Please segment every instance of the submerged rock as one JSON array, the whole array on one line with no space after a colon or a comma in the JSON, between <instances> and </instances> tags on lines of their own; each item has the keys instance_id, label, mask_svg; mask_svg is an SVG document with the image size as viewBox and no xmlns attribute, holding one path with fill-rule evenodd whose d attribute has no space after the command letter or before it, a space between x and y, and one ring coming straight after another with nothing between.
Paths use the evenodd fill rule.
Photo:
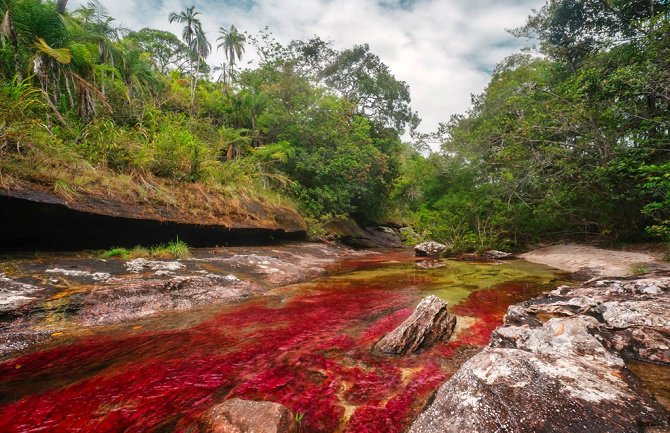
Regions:
<instances>
[{"instance_id":1,"label":"submerged rock","mask_svg":"<svg viewBox=\"0 0 670 433\"><path fill-rule=\"evenodd\" d=\"M442 261L437 259L430 258L428 259L420 260L415 263L415 266L422 269L437 269L442 268L447 266L447 264L446 263Z\"/></svg>"},{"instance_id":2,"label":"submerged rock","mask_svg":"<svg viewBox=\"0 0 670 433\"><path fill-rule=\"evenodd\" d=\"M263 401L252 401L233 398L211 408L200 417L199 425L202 433L293 433L297 431L293 415L287 408L278 403Z\"/></svg>"},{"instance_id":3,"label":"submerged rock","mask_svg":"<svg viewBox=\"0 0 670 433\"><path fill-rule=\"evenodd\" d=\"M493 332L488 348L468 361L438 392L434 401L411 427L410 433L463 432L588 432L601 433L664 431L670 426L670 415L624 366L624 358L670 364L670 276L652 278L591 280L576 288L563 286L547 294L509 308L504 325Z\"/></svg>"},{"instance_id":4,"label":"submerged rock","mask_svg":"<svg viewBox=\"0 0 670 433\"><path fill-rule=\"evenodd\" d=\"M431 295L422 300L418 305L412 315L394 330L387 334L375 344L374 349L383 353L400 355L413 352L429 347L438 341L448 339L453 332L457 318L448 312L447 303L435 296Z\"/></svg>"},{"instance_id":5,"label":"submerged rock","mask_svg":"<svg viewBox=\"0 0 670 433\"><path fill-rule=\"evenodd\" d=\"M43 288L19 282L5 276L4 274L0 273L0 312L7 312L19 309L19 308L29 304L36 299L35 295L46 290Z\"/></svg>"},{"instance_id":6,"label":"submerged rock","mask_svg":"<svg viewBox=\"0 0 670 433\"><path fill-rule=\"evenodd\" d=\"M242 281L233 276L205 275L207 276L185 276L173 277L167 280L143 280L130 283L120 286L95 288L83 298L81 308L77 313L76 320L83 325L92 326L112 324L133 320L168 311L183 310L225 301L229 302L242 299L260 291L260 286L248 281Z\"/></svg>"},{"instance_id":7,"label":"submerged rock","mask_svg":"<svg viewBox=\"0 0 670 433\"><path fill-rule=\"evenodd\" d=\"M446 245L436 242L432 241L428 241L419 244L414 247L415 255L421 257L438 257L442 255L446 251L448 247Z\"/></svg>"}]
</instances>

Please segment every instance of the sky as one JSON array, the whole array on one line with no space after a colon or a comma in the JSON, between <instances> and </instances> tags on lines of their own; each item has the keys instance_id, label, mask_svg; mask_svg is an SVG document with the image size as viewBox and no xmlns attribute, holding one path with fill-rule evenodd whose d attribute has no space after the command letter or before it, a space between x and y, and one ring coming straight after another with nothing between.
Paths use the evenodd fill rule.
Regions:
<instances>
[{"instance_id":1,"label":"sky","mask_svg":"<svg viewBox=\"0 0 670 433\"><path fill-rule=\"evenodd\" d=\"M181 36L181 25L168 23L168 13L194 5L202 14L201 19L209 40L215 46L219 27L229 28L232 23L240 30L255 33L267 26L279 42L288 42L294 39L306 40L315 35L334 42L334 47L342 49L364 43L388 65L397 79L407 82L411 88L412 106L423 120L419 129L422 133L434 131L440 122L446 122L454 114L464 113L470 105L471 95L483 91L496 64L528 42L517 40L505 31L524 24L532 9L539 9L545 0L99 0L119 25L135 30L146 27L168 30ZM224 61L224 52L215 50L207 61L214 66ZM69 0L68 9L74 9L88 0ZM253 48L249 45L244 60L253 59Z\"/></svg>"}]
</instances>

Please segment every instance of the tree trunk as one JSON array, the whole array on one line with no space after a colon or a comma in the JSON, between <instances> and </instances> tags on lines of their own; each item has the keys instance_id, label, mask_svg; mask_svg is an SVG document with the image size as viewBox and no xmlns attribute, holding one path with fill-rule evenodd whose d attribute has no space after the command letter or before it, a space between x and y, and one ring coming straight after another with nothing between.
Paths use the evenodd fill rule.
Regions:
<instances>
[{"instance_id":1,"label":"tree trunk","mask_svg":"<svg viewBox=\"0 0 670 433\"><path fill-rule=\"evenodd\" d=\"M195 94L197 86L197 73L196 75L194 70L193 83L191 91L191 114L193 115L195 112Z\"/></svg>"},{"instance_id":2,"label":"tree trunk","mask_svg":"<svg viewBox=\"0 0 670 433\"><path fill-rule=\"evenodd\" d=\"M75 106L74 101L69 83L69 81L67 75L65 75L65 83L67 92L69 99L70 104L70 108L72 108Z\"/></svg>"},{"instance_id":3,"label":"tree trunk","mask_svg":"<svg viewBox=\"0 0 670 433\"><path fill-rule=\"evenodd\" d=\"M65 13L68 0L58 0L57 5L57 9L58 13L62 15L63 14Z\"/></svg>"},{"instance_id":4,"label":"tree trunk","mask_svg":"<svg viewBox=\"0 0 670 433\"><path fill-rule=\"evenodd\" d=\"M15 69L15 73L18 81L22 81L21 66L19 49L18 36L16 29L14 25L13 18L11 13L11 9L8 8L3 19L3 24L6 23L10 34L10 37L13 50L13 57Z\"/></svg>"}]
</instances>

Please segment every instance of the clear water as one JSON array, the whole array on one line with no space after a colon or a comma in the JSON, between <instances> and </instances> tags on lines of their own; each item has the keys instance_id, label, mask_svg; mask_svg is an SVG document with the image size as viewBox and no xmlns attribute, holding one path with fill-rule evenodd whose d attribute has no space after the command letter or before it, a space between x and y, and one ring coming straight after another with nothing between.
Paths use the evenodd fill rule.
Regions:
<instances>
[{"instance_id":1,"label":"clear water","mask_svg":"<svg viewBox=\"0 0 670 433\"><path fill-rule=\"evenodd\" d=\"M387 253L364 259L344 261L337 272L313 282L276 288L266 295L235 305L212 306L206 309L161 315L147 320L86 331L55 345L0 363L0 432L198 432L197 416L213 404L231 397L275 401L302 415L301 428L306 432L403 432L442 382L486 343L492 330L500 324L507 307L555 286L561 276L548 268L518 260L495 264L447 261L444 268L426 270L415 267L415 259L406 253ZM448 301L451 311L458 316L457 332L451 340L414 355L402 357L377 356L368 350L379 338L406 319L420 299L433 293Z\"/></svg>"}]
</instances>

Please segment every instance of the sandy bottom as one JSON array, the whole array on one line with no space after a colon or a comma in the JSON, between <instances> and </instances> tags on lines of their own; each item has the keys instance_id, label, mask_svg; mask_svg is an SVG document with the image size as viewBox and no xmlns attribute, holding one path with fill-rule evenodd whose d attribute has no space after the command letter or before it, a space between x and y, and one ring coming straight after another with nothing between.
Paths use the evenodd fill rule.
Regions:
<instances>
[{"instance_id":1,"label":"sandy bottom","mask_svg":"<svg viewBox=\"0 0 670 433\"><path fill-rule=\"evenodd\" d=\"M670 269L670 264L660 259L658 255L645 252L638 252L611 250L576 244L565 244L540 248L521 255L520 257L528 261L547 265L570 272L581 271L588 267L588 272L593 276L626 276L637 273L643 273L648 270L665 269Z\"/></svg>"}]
</instances>

